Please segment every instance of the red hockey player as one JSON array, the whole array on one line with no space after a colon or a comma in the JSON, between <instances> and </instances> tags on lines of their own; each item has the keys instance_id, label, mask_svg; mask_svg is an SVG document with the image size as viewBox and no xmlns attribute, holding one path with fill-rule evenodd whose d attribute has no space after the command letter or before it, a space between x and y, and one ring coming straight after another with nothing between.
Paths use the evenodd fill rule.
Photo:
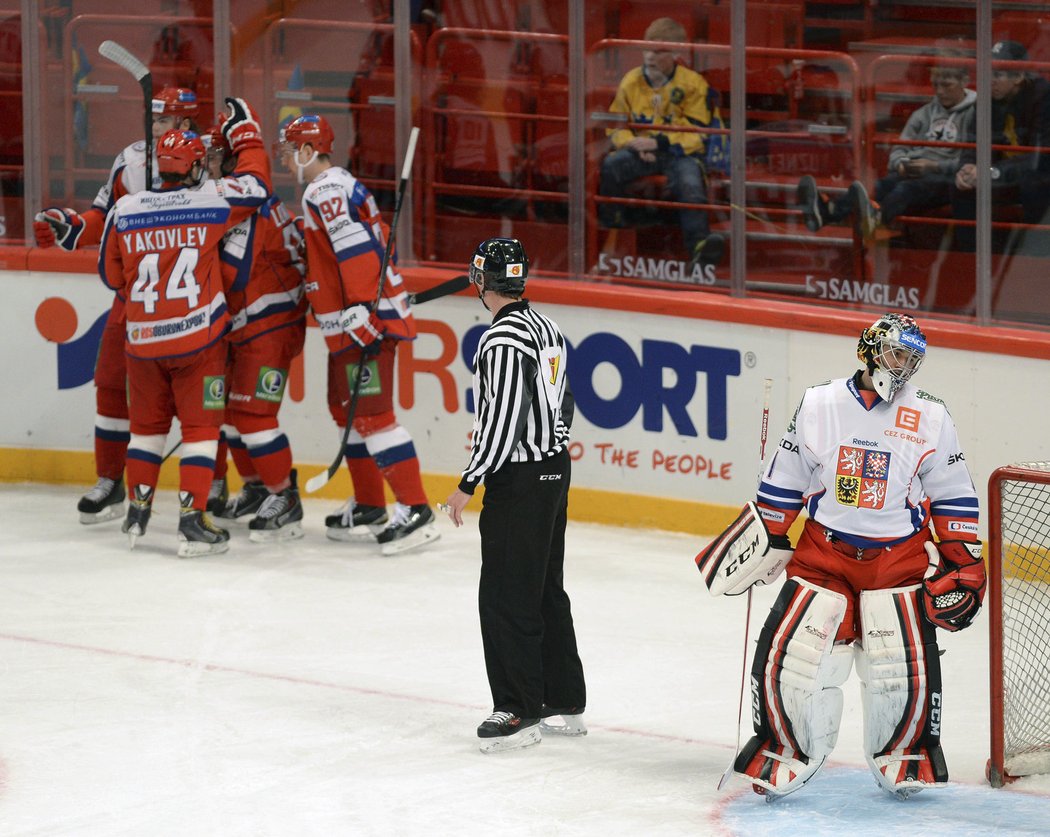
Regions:
<instances>
[{"instance_id":1,"label":"red hockey player","mask_svg":"<svg viewBox=\"0 0 1050 837\"><path fill-rule=\"evenodd\" d=\"M244 488L215 515L229 520L252 514L256 515L249 523L249 538L261 541L302 537L302 510L289 442L278 422L278 412L282 402L292 360L303 350L306 303L304 288L305 264L301 258L302 236L293 217L274 193L257 211L225 234L222 259L226 268L234 272L228 298L232 319L227 377L228 393L224 431L216 463L216 479L225 480L227 450L231 451ZM232 173L239 163L222 134L225 116L205 135L210 176L215 180Z\"/></svg>"},{"instance_id":2,"label":"red hockey player","mask_svg":"<svg viewBox=\"0 0 1050 837\"><path fill-rule=\"evenodd\" d=\"M270 195L266 186L267 161L256 122L242 100L226 99L230 114L223 131L240 164L236 175L217 181L205 181L206 151L197 133L173 130L163 136L158 145L158 167L164 188L160 193L146 192L121 197L106 221L99 264L102 279L126 304L126 338L131 436L128 452L129 505L123 528L133 543L146 532L165 443L173 415L179 418L181 429L179 556L187 556L226 551L230 534L212 524L205 511L225 405L226 335L231 325L220 259L224 233L262 206Z\"/></svg>"},{"instance_id":3,"label":"red hockey player","mask_svg":"<svg viewBox=\"0 0 1050 837\"><path fill-rule=\"evenodd\" d=\"M387 232L373 196L353 175L329 162L335 134L322 116L306 115L291 122L282 132L281 155L284 165L306 186L302 200L308 269L307 296L328 347L328 399L331 414L341 429L345 427L355 376L360 366L359 396L345 452L355 494L341 512L326 518L328 537L338 540L373 539L381 543L383 554L395 554L424 544L439 537L421 480L419 463L411 436L398 422L393 410L393 374L396 351L401 341L415 339L416 329L403 280L390 260L377 309L371 310L377 294ZM393 516L388 520L385 504L384 478L397 498Z\"/></svg>"},{"instance_id":4,"label":"red hockey player","mask_svg":"<svg viewBox=\"0 0 1050 837\"><path fill-rule=\"evenodd\" d=\"M110 520L123 514L125 493L122 479L129 436L126 376L124 352L125 326L124 302L119 296L114 299L102 336L95 368L96 406L94 448L97 483L77 504L81 522L88 524ZM70 251L99 244L107 215L120 197L145 191L145 142L141 140L126 147L115 159L107 181L100 189L90 209L81 214L70 208L49 207L37 214L34 229L37 246L44 248L55 246ZM191 129L198 110L196 94L190 89L169 87L160 91L152 100L154 143L171 129ZM155 155L152 163L153 181L147 188L159 189L161 185Z\"/></svg>"}]
</instances>

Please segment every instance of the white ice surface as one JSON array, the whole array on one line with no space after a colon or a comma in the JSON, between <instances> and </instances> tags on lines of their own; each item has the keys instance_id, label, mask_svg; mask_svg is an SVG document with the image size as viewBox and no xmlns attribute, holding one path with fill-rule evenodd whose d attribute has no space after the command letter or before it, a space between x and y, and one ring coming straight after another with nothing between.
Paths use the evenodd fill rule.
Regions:
<instances>
[{"instance_id":1,"label":"white ice surface","mask_svg":"<svg viewBox=\"0 0 1050 837\"><path fill-rule=\"evenodd\" d=\"M490 709L476 611L479 546L475 515L458 531L442 518L442 539L425 551L384 559L376 549L326 541L321 518L337 504L307 499L306 539L282 545L251 544L241 524L228 554L188 560L175 557L176 500L161 494L149 531L131 553L116 521L91 527L78 524L73 488L6 486L0 497L0 835L730 835L1045 834L1050 832L1050 778L1029 778L1001 791L989 790L983 779L988 750L987 622L944 639L944 748L954 785L901 803L877 791L863 763L856 675L847 683L843 730L831 764L812 785L772 806L737 783L721 794L715 787L734 750L745 599L710 599L692 562L701 541L684 535L570 523L566 576L588 681L587 738L550 738L530 750L488 756L478 753L474 730ZM776 590L756 594L750 636L754 640Z\"/></svg>"}]
</instances>

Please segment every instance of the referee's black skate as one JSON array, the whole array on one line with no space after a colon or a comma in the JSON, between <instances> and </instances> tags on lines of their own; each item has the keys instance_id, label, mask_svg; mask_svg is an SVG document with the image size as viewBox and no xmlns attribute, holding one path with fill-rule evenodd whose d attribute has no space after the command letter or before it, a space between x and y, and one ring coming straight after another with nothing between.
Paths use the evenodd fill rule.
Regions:
<instances>
[{"instance_id":1,"label":"referee's black skate","mask_svg":"<svg viewBox=\"0 0 1050 837\"><path fill-rule=\"evenodd\" d=\"M179 557L189 557L226 552L229 547L229 532L213 524L206 512L193 508L193 495L184 491L179 494L181 507L178 531L179 546L178 551Z\"/></svg>"},{"instance_id":2,"label":"referee's black skate","mask_svg":"<svg viewBox=\"0 0 1050 837\"><path fill-rule=\"evenodd\" d=\"M541 714L540 729L543 735L549 734L565 736L587 736L587 728L583 720L584 707L566 707L562 708L550 707L544 704Z\"/></svg>"},{"instance_id":3,"label":"referee's black skate","mask_svg":"<svg viewBox=\"0 0 1050 837\"><path fill-rule=\"evenodd\" d=\"M377 537L384 529L388 521L386 506L377 506L358 504L351 498L338 511L325 517L326 535L329 539L340 541L375 543Z\"/></svg>"},{"instance_id":4,"label":"referee's black skate","mask_svg":"<svg viewBox=\"0 0 1050 837\"><path fill-rule=\"evenodd\" d=\"M213 513L215 517L226 519L237 519L244 516L256 514L269 496L269 492L261 481L245 482L239 493L233 498L228 501L222 511Z\"/></svg>"},{"instance_id":5,"label":"referee's black skate","mask_svg":"<svg viewBox=\"0 0 1050 837\"><path fill-rule=\"evenodd\" d=\"M128 506L126 517L121 530L129 536L129 548L134 549L138 538L145 534L151 515L152 504L154 496L154 489L146 485L137 485L133 489Z\"/></svg>"},{"instance_id":6,"label":"referee's black skate","mask_svg":"<svg viewBox=\"0 0 1050 837\"><path fill-rule=\"evenodd\" d=\"M420 547L439 538L440 534L435 524L435 516L429 504L424 504L409 506L397 502L389 524L377 537L383 555L393 555Z\"/></svg>"},{"instance_id":7,"label":"referee's black skate","mask_svg":"<svg viewBox=\"0 0 1050 837\"><path fill-rule=\"evenodd\" d=\"M80 515L80 522L84 524L94 524L114 519L124 514L124 502L126 495L122 480L115 480L104 477L99 477L96 485L92 488L79 500L77 508Z\"/></svg>"},{"instance_id":8,"label":"referee's black skate","mask_svg":"<svg viewBox=\"0 0 1050 837\"><path fill-rule=\"evenodd\" d=\"M249 522L249 539L254 542L263 542L303 538L304 534L302 526L303 511L297 486L297 474L294 468L290 473L291 484L280 492L268 495L255 518Z\"/></svg>"},{"instance_id":9,"label":"referee's black skate","mask_svg":"<svg viewBox=\"0 0 1050 837\"><path fill-rule=\"evenodd\" d=\"M477 729L477 735L480 740L479 749L484 753L491 753L534 746L541 743L540 718L522 718L509 712L495 711Z\"/></svg>"}]
</instances>

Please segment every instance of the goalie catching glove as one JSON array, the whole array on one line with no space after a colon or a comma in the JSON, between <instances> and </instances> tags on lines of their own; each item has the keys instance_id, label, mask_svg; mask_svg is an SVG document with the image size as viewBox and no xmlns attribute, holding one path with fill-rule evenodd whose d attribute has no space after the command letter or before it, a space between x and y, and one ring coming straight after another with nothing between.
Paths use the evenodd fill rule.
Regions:
<instances>
[{"instance_id":1,"label":"goalie catching glove","mask_svg":"<svg viewBox=\"0 0 1050 837\"><path fill-rule=\"evenodd\" d=\"M952 632L964 629L974 621L982 606L987 581L985 568L981 555L981 542L943 541L936 544L929 540L925 545L932 566L939 567L937 571L923 582L923 606L926 619L935 626Z\"/></svg>"},{"instance_id":2,"label":"goalie catching glove","mask_svg":"<svg viewBox=\"0 0 1050 837\"><path fill-rule=\"evenodd\" d=\"M341 325L344 332L368 354L379 351L379 343L382 339L382 325L376 313L363 304L358 304L342 310Z\"/></svg>"},{"instance_id":3,"label":"goalie catching glove","mask_svg":"<svg viewBox=\"0 0 1050 837\"><path fill-rule=\"evenodd\" d=\"M36 214L33 226L37 247L48 248L56 245L68 251L76 250L78 241L85 228L82 216L73 209L67 208L50 207Z\"/></svg>"},{"instance_id":4,"label":"goalie catching glove","mask_svg":"<svg viewBox=\"0 0 1050 837\"><path fill-rule=\"evenodd\" d=\"M731 525L696 556L696 563L712 596L741 594L754 584L769 584L782 573L793 553L789 539L784 535L770 535L754 502L749 502Z\"/></svg>"}]
</instances>

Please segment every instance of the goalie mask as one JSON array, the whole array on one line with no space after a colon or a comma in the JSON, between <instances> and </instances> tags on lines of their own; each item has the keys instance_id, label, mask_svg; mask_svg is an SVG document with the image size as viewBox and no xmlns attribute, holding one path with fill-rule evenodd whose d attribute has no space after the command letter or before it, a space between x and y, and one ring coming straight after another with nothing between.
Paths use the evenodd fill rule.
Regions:
<instances>
[{"instance_id":1,"label":"goalie mask","mask_svg":"<svg viewBox=\"0 0 1050 837\"><path fill-rule=\"evenodd\" d=\"M890 313L882 316L871 326L862 332L858 345L858 358L864 363L879 396L887 402L891 402L898 392L920 367L924 359L927 344L925 336L914 319L906 315Z\"/></svg>"},{"instance_id":2,"label":"goalie mask","mask_svg":"<svg viewBox=\"0 0 1050 837\"><path fill-rule=\"evenodd\" d=\"M480 297L483 291L488 290L504 296L519 297L524 292L528 271L528 259L522 244L517 239L493 238L481 243L474 252L469 270L469 279L478 291Z\"/></svg>"}]
</instances>

